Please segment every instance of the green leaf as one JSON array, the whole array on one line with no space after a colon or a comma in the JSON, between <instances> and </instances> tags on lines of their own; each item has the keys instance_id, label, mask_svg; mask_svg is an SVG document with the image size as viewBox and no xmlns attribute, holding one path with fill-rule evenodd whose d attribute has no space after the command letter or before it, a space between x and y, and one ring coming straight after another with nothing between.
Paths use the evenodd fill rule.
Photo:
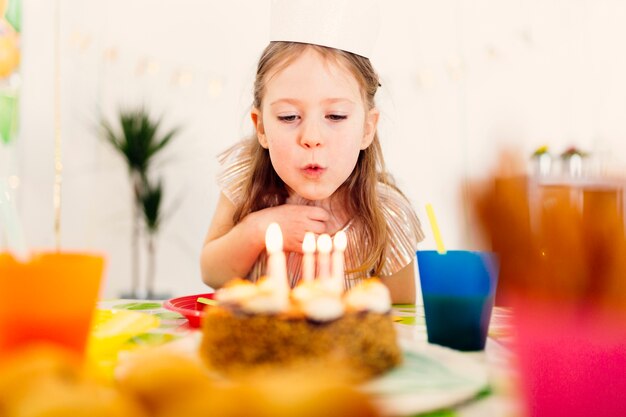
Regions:
<instances>
[{"instance_id":1,"label":"green leaf","mask_svg":"<svg viewBox=\"0 0 626 417\"><path fill-rule=\"evenodd\" d=\"M147 179L143 185L142 193L140 197L147 229L151 234L157 231L161 219L160 212L160 207L162 196L162 184L160 180L155 184L151 184Z\"/></svg>"},{"instance_id":2,"label":"green leaf","mask_svg":"<svg viewBox=\"0 0 626 417\"><path fill-rule=\"evenodd\" d=\"M152 154L155 154L167 145L173 137L174 137L179 133L179 129L178 128L174 128L164 136L161 140L152 150Z\"/></svg>"},{"instance_id":3,"label":"green leaf","mask_svg":"<svg viewBox=\"0 0 626 417\"><path fill-rule=\"evenodd\" d=\"M179 132L179 128L172 129L163 135L158 134L161 123L161 119L153 120L145 108L141 108L130 110L121 110L118 115L119 121L120 131L116 131L108 121L103 120L99 123L103 129L103 136L125 159L130 171L136 171L144 175L146 174L154 156L166 146Z\"/></svg>"}]
</instances>

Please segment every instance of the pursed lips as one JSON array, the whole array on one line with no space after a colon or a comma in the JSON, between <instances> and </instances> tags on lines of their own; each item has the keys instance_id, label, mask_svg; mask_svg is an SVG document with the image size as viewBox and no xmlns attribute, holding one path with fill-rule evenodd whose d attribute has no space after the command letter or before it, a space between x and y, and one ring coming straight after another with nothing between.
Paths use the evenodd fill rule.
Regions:
<instances>
[{"instance_id":1,"label":"pursed lips","mask_svg":"<svg viewBox=\"0 0 626 417\"><path fill-rule=\"evenodd\" d=\"M309 177L316 178L320 176L325 172L326 168L323 167L317 164L308 164L301 169L305 175Z\"/></svg>"}]
</instances>

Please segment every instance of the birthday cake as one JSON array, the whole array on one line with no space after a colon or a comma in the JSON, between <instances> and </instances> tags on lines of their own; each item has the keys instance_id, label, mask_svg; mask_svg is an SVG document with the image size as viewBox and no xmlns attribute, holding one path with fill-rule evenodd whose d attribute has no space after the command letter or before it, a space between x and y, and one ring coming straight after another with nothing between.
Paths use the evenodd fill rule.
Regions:
<instances>
[{"instance_id":1,"label":"birthday cake","mask_svg":"<svg viewBox=\"0 0 626 417\"><path fill-rule=\"evenodd\" d=\"M203 335L200 353L209 367L221 373L234 376L269 367L318 366L330 366L345 370L351 380L363 380L382 373L401 362L401 353L396 340L396 334L390 314L390 301L387 288L377 279L372 279L355 287L345 294L338 294L317 281L302 284L285 294L275 288L271 280L266 278L255 284L242 280L237 280L218 292L219 306L208 309L203 319Z\"/></svg>"},{"instance_id":2,"label":"birthday cake","mask_svg":"<svg viewBox=\"0 0 626 417\"><path fill-rule=\"evenodd\" d=\"M400 363L402 357L391 316L391 301L388 289L380 280L373 278L363 282L344 293L343 284L343 264L334 256L332 273L324 274L324 263L317 269L323 273L313 280L310 273L292 290L287 284L282 247L268 259L268 275L255 283L241 279L235 279L215 293L219 305L206 310L202 322L201 356L209 367L228 376L234 376L268 368L308 366L323 366L344 371L345 376L354 381L364 380L384 372Z\"/></svg>"}]
</instances>

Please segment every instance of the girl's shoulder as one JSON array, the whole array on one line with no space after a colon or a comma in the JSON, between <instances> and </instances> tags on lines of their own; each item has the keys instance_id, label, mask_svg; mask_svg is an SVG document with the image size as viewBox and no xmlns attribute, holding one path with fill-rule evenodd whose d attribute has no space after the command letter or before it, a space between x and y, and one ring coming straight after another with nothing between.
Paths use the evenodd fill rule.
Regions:
<instances>
[{"instance_id":1,"label":"girl's shoulder","mask_svg":"<svg viewBox=\"0 0 626 417\"><path fill-rule=\"evenodd\" d=\"M217 158L221 167L217 175L217 182L225 196L236 206L242 198L244 185L250 174L250 169L252 162L252 153L249 139L238 142L218 155Z\"/></svg>"},{"instance_id":2,"label":"girl's shoulder","mask_svg":"<svg viewBox=\"0 0 626 417\"><path fill-rule=\"evenodd\" d=\"M410 202L398 189L385 183L379 182L377 188L381 210L385 219L388 229L389 249L387 252L387 258L380 275L386 276L391 275L410 263L414 258L418 243L424 239L424 235L422 229L421 224Z\"/></svg>"},{"instance_id":3,"label":"girl's shoulder","mask_svg":"<svg viewBox=\"0 0 626 417\"><path fill-rule=\"evenodd\" d=\"M378 181L377 189L380 205L387 220L393 220L414 226L415 229L421 233L421 224L408 198L393 186ZM423 239L423 234L419 239L419 240Z\"/></svg>"}]
</instances>

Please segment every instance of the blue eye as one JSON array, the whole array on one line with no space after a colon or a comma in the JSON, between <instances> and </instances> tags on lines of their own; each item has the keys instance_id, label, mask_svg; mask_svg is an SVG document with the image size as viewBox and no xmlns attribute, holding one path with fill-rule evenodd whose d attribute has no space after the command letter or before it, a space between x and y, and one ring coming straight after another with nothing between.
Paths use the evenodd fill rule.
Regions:
<instances>
[{"instance_id":1,"label":"blue eye","mask_svg":"<svg viewBox=\"0 0 626 417\"><path fill-rule=\"evenodd\" d=\"M293 122L300 116L294 115L289 115L285 116L279 116L277 117L279 121L286 122Z\"/></svg>"},{"instance_id":2,"label":"blue eye","mask_svg":"<svg viewBox=\"0 0 626 417\"><path fill-rule=\"evenodd\" d=\"M345 115L333 114L329 114L331 115L327 115L326 118L332 121L338 121L345 120L349 117Z\"/></svg>"}]
</instances>

